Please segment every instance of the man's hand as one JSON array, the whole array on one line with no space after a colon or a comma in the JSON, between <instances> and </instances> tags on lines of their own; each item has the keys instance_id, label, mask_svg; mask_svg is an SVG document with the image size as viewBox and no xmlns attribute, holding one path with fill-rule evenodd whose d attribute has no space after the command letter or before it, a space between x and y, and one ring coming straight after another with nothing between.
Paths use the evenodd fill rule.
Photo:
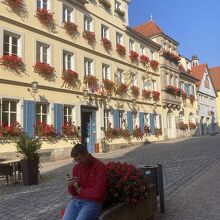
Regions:
<instances>
[{"instance_id":1,"label":"man's hand","mask_svg":"<svg viewBox=\"0 0 220 220\"><path fill-rule=\"evenodd\" d=\"M77 178L71 177L67 177L67 180L68 186L76 186L73 184L77 183L78 183L78 182Z\"/></svg>"},{"instance_id":2,"label":"man's hand","mask_svg":"<svg viewBox=\"0 0 220 220\"><path fill-rule=\"evenodd\" d=\"M74 186L76 190L76 191L79 195L80 192L80 189L78 181L77 180L74 184Z\"/></svg>"}]
</instances>

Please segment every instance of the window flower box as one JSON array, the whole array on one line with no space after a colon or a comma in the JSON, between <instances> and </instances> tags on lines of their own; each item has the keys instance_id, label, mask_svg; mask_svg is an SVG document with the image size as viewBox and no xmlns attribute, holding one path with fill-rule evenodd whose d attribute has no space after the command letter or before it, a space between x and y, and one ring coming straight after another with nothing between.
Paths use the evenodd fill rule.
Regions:
<instances>
[{"instance_id":1,"label":"window flower box","mask_svg":"<svg viewBox=\"0 0 220 220\"><path fill-rule=\"evenodd\" d=\"M159 64L159 62L155 60L151 60L150 62L150 66L151 66L153 70L156 70Z\"/></svg>"},{"instance_id":2,"label":"window flower box","mask_svg":"<svg viewBox=\"0 0 220 220\"><path fill-rule=\"evenodd\" d=\"M38 73L40 75L46 78L51 77L55 71L54 67L53 67L48 64L47 63L38 61L33 67L34 67L34 71Z\"/></svg>"},{"instance_id":3,"label":"window flower box","mask_svg":"<svg viewBox=\"0 0 220 220\"><path fill-rule=\"evenodd\" d=\"M75 122L67 121L69 122L65 122L62 127L62 135L69 138L75 138L79 139L79 137L80 137L76 127L74 123Z\"/></svg>"},{"instance_id":4,"label":"window flower box","mask_svg":"<svg viewBox=\"0 0 220 220\"><path fill-rule=\"evenodd\" d=\"M126 54L126 49L123 45L119 44L116 45L116 50L119 56L124 57Z\"/></svg>"},{"instance_id":5,"label":"window flower box","mask_svg":"<svg viewBox=\"0 0 220 220\"><path fill-rule=\"evenodd\" d=\"M144 134L141 129L141 128L136 125L136 126L132 134L133 136L134 137L138 139L142 139L144 135Z\"/></svg>"},{"instance_id":6,"label":"window flower box","mask_svg":"<svg viewBox=\"0 0 220 220\"><path fill-rule=\"evenodd\" d=\"M13 71L18 71L18 72L22 71L21 72L25 70L25 66L23 61L22 58L15 55L3 55L0 59L0 65L4 66L9 69Z\"/></svg>"},{"instance_id":7,"label":"window flower box","mask_svg":"<svg viewBox=\"0 0 220 220\"><path fill-rule=\"evenodd\" d=\"M93 75L89 75L84 77L84 82L88 87L90 89L94 92L94 91L98 91L98 79Z\"/></svg>"},{"instance_id":8,"label":"window flower box","mask_svg":"<svg viewBox=\"0 0 220 220\"><path fill-rule=\"evenodd\" d=\"M103 80L104 88L106 89L107 93L112 94L113 93L114 85L115 85L114 82L108 79L104 79L106 80Z\"/></svg>"},{"instance_id":9,"label":"window flower box","mask_svg":"<svg viewBox=\"0 0 220 220\"><path fill-rule=\"evenodd\" d=\"M112 5L111 5L110 1L106 0L98 0L98 1L106 10L110 10Z\"/></svg>"},{"instance_id":10,"label":"window flower box","mask_svg":"<svg viewBox=\"0 0 220 220\"><path fill-rule=\"evenodd\" d=\"M155 136L158 137L162 135L162 128L155 128Z\"/></svg>"},{"instance_id":11,"label":"window flower box","mask_svg":"<svg viewBox=\"0 0 220 220\"><path fill-rule=\"evenodd\" d=\"M140 93L140 89L136 86L131 86L131 88L130 89L133 96L138 97Z\"/></svg>"},{"instance_id":12,"label":"window flower box","mask_svg":"<svg viewBox=\"0 0 220 220\"><path fill-rule=\"evenodd\" d=\"M147 90L143 89L145 90L142 90L142 97L145 99L150 99L151 97L151 91Z\"/></svg>"},{"instance_id":13,"label":"window flower box","mask_svg":"<svg viewBox=\"0 0 220 220\"><path fill-rule=\"evenodd\" d=\"M71 36L75 36L78 32L78 27L75 23L71 22L65 22L64 25L64 29L65 29L67 34Z\"/></svg>"},{"instance_id":14,"label":"window flower box","mask_svg":"<svg viewBox=\"0 0 220 220\"><path fill-rule=\"evenodd\" d=\"M116 85L115 89L115 93L118 95L125 95L123 94L127 93L128 87L129 86L124 83L120 83Z\"/></svg>"},{"instance_id":15,"label":"window flower box","mask_svg":"<svg viewBox=\"0 0 220 220\"><path fill-rule=\"evenodd\" d=\"M197 128L195 127L197 127L195 123L191 122L189 122L189 126L190 130L195 129Z\"/></svg>"},{"instance_id":16,"label":"window flower box","mask_svg":"<svg viewBox=\"0 0 220 220\"><path fill-rule=\"evenodd\" d=\"M183 90L181 91L182 99L184 102L187 98L187 95Z\"/></svg>"},{"instance_id":17,"label":"window flower box","mask_svg":"<svg viewBox=\"0 0 220 220\"><path fill-rule=\"evenodd\" d=\"M104 38L101 40L104 47L106 51L108 51L112 49L112 44L110 40L106 38Z\"/></svg>"},{"instance_id":18,"label":"window flower box","mask_svg":"<svg viewBox=\"0 0 220 220\"><path fill-rule=\"evenodd\" d=\"M96 37L94 32L88 31L84 31L83 34L83 38L85 38L88 42L91 46L92 45L95 44L96 40Z\"/></svg>"},{"instance_id":19,"label":"window flower box","mask_svg":"<svg viewBox=\"0 0 220 220\"><path fill-rule=\"evenodd\" d=\"M54 13L49 11L49 10L42 8L44 9L37 9L36 14L36 16L40 22L43 26L48 27L53 24L54 18L53 20L53 15Z\"/></svg>"},{"instance_id":20,"label":"window flower box","mask_svg":"<svg viewBox=\"0 0 220 220\"><path fill-rule=\"evenodd\" d=\"M130 53L129 57L132 63L133 62L138 62L138 60L139 54L135 51L130 51Z\"/></svg>"},{"instance_id":21,"label":"window flower box","mask_svg":"<svg viewBox=\"0 0 220 220\"><path fill-rule=\"evenodd\" d=\"M17 11L23 7L24 3L24 1L22 0L4 0L4 3L8 5L13 11Z\"/></svg>"},{"instance_id":22,"label":"window flower box","mask_svg":"<svg viewBox=\"0 0 220 220\"><path fill-rule=\"evenodd\" d=\"M178 88L174 86L169 85L167 86L166 87L166 91L167 93L172 94L176 96L181 96L181 90Z\"/></svg>"},{"instance_id":23,"label":"window flower box","mask_svg":"<svg viewBox=\"0 0 220 220\"><path fill-rule=\"evenodd\" d=\"M183 131L188 130L189 125L187 123L181 122L179 124L179 129L181 130L185 130Z\"/></svg>"},{"instance_id":24,"label":"window flower box","mask_svg":"<svg viewBox=\"0 0 220 220\"><path fill-rule=\"evenodd\" d=\"M193 104L195 100L195 96L191 94L190 94L189 98L192 105Z\"/></svg>"},{"instance_id":25,"label":"window flower box","mask_svg":"<svg viewBox=\"0 0 220 220\"><path fill-rule=\"evenodd\" d=\"M160 93L156 91L152 91L152 96L154 100L155 101L159 101L160 97Z\"/></svg>"},{"instance_id":26,"label":"window flower box","mask_svg":"<svg viewBox=\"0 0 220 220\"><path fill-rule=\"evenodd\" d=\"M178 62L182 59L181 58L173 53L172 53L169 51L164 50L163 52L163 56L174 62Z\"/></svg>"},{"instance_id":27,"label":"window flower box","mask_svg":"<svg viewBox=\"0 0 220 220\"><path fill-rule=\"evenodd\" d=\"M14 122L10 125L10 126L4 123L0 124L0 139L8 139L16 137L18 137L23 134L23 129L20 124L16 121Z\"/></svg>"},{"instance_id":28,"label":"window flower box","mask_svg":"<svg viewBox=\"0 0 220 220\"><path fill-rule=\"evenodd\" d=\"M48 125L47 123L38 121L37 123L36 121L35 130L35 135L41 138L51 138L57 136L56 130L55 129L53 125Z\"/></svg>"},{"instance_id":29,"label":"window flower box","mask_svg":"<svg viewBox=\"0 0 220 220\"><path fill-rule=\"evenodd\" d=\"M125 16L125 11L123 11L119 8L116 8L115 11L116 14L122 18L126 17Z\"/></svg>"},{"instance_id":30,"label":"window flower box","mask_svg":"<svg viewBox=\"0 0 220 220\"><path fill-rule=\"evenodd\" d=\"M144 65L148 64L149 60L149 58L147 56L143 55L141 55L140 58L140 62Z\"/></svg>"},{"instance_id":31,"label":"window flower box","mask_svg":"<svg viewBox=\"0 0 220 220\"><path fill-rule=\"evenodd\" d=\"M73 85L76 84L77 80L78 82L78 73L70 69L66 70L63 70L63 74L62 78L65 83Z\"/></svg>"}]
</instances>

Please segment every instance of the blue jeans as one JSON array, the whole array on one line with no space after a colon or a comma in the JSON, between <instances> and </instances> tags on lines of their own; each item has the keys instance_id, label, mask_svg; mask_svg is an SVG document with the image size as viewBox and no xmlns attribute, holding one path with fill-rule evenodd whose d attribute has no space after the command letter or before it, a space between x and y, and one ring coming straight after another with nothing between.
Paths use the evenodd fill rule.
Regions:
<instances>
[{"instance_id":1,"label":"blue jeans","mask_svg":"<svg viewBox=\"0 0 220 220\"><path fill-rule=\"evenodd\" d=\"M99 215L101 214L102 208L102 204L92 201L76 199L72 199L68 204L65 210L65 212L62 220L97 220Z\"/></svg>"}]
</instances>

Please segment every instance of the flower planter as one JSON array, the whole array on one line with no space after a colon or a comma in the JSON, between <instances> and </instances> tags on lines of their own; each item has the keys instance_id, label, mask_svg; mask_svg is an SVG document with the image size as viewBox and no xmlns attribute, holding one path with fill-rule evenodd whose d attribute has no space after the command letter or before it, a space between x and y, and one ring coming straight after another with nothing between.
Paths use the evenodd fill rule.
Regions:
<instances>
[{"instance_id":1,"label":"flower planter","mask_svg":"<svg viewBox=\"0 0 220 220\"><path fill-rule=\"evenodd\" d=\"M68 69L69 70L65 70L64 69L62 78L64 82L65 83L66 83L70 85L72 85L76 84L76 83L78 80L78 73L72 70Z\"/></svg>"},{"instance_id":2,"label":"flower planter","mask_svg":"<svg viewBox=\"0 0 220 220\"><path fill-rule=\"evenodd\" d=\"M42 62L38 61L33 67L34 67L34 71L36 72L40 75L47 78L47 77L51 77L53 74L55 70L53 66L52 68L49 64Z\"/></svg>"},{"instance_id":3,"label":"flower planter","mask_svg":"<svg viewBox=\"0 0 220 220\"><path fill-rule=\"evenodd\" d=\"M160 63L155 60L151 60L150 62L150 66L151 66L153 70L156 70L159 64Z\"/></svg>"},{"instance_id":4,"label":"flower planter","mask_svg":"<svg viewBox=\"0 0 220 220\"><path fill-rule=\"evenodd\" d=\"M4 0L4 4L5 3L10 6L13 11L17 11L22 8L23 4L24 4L23 0Z\"/></svg>"},{"instance_id":5,"label":"flower planter","mask_svg":"<svg viewBox=\"0 0 220 220\"><path fill-rule=\"evenodd\" d=\"M142 90L142 97L145 99L150 99L151 97L151 91L147 90L143 89L145 90Z\"/></svg>"},{"instance_id":6,"label":"flower planter","mask_svg":"<svg viewBox=\"0 0 220 220\"><path fill-rule=\"evenodd\" d=\"M159 101L160 97L160 93L156 91L152 91L152 96L154 100L155 101Z\"/></svg>"},{"instance_id":7,"label":"flower planter","mask_svg":"<svg viewBox=\"0 0 220 220\"><path fill-rule=\"evenodd\" d=\"M88 31L84 31L83 34L83 38L84 38L89 42L87 43L91 45L95 44L96 40L96 37L94 32Z\"/></svg>"},{"instance_id":8,"label":"flower planter","mask_svg":"<svg viewBox=\"0 0 220 220\"><path fill-rule=\"evenodd\" d=\"M136 86L132 86L130 89L133 96L137 98L138 97L140 93L140 89Z\"/></svg>"},{"instance_id":9,"label":"flower planter","mask_svg":"<svg viewBox=\"0 0 220 220\"><path fill-rule=\"evenodd\" d=\"M145 55L141 55L140 58L140 62L144 65L145 65L149 62L149 58L146 56Z\"/></svg>"},{"instance_id":10,"label":"flower planter","mask_svg":"<svg viewBox=\"0 0 220 220\"><path fill-rule=\"evenodd\" d=\"M125 16L125 12L118 8L116 10L115 8L115 13L122 18L126 17Z\"/></svg>"},{"instance_id":11,"label":"flower planter","mask_svg":"<svg viewBox=\"0 0 220 220\"><path fill-rule=\"evenodd\" d=\"M138 53L134 51L130 51L130 53L129 57L132 63L137 62L138 62L139 54Z\"/></svg>"},{"instance_id":12,"label":"flower planter","mask_svg":"<svg viewBox=\"0 0 220 220\"><path fill-rule=\"evenodd\" d=\"M116 45L116 50L119 56L124 57L126 54L126 49L123 45L119 44Z\"/></svg>"},{"instance_id":13,"label":"flower planter","mask_svg":"<svg viewBox=\"0 0 220 220\"><path fill-rule=\"evenodd\" d=\"M156 208L157 201L156 194L156 189L155 185L151 185L149 191L147 198L137 201L139 202L135 205L127 205L123 203L119 204L118 204L103 211L101 215L99 216L99 220L140 220L153 219Z\"/></svg>"},{"instance_id":14,"label":"flower planter","mask_svg":"<svg viewBox=\"0 0 220 220\"><path fill-rule=\"evenodd\" d=\"M25 66L23 61L22 58L15 55L3 55L0 59L0 65L4 66L9 69L13 71L23 71L25 70Z\"/></svg>"},{"instance_id":15,"label":"flower planter","mask_svg":"<svg viewBox=\"0 0 220 220\"><path fill-rule=\"evenodd\" d=\"M101 5L107 10L110 10L111 9L111 5L110 1L106 0L98 0Z\"/></svg>"},{"instance_id":16,"label":"flower planter","mask_svg":"<svg viewBox=\"0 0 220 220\"><path fill-rule=\"evenodd\" d=\"M103 80L104 87L108 94L112 94L114 87L115 83L114 85L114 82L108 79L104 79L106 80Z\"/></svg>"},{"instance_id":17,"label":"flower planter","mask_svg":"<svg viewBox=\"0 0 220 220\"><path fill-rule=\"evenodd\" d=\"M127 93L128 87L129 86L124 83L118 83L120 84L116 85L115 89L115 93L118 95L122 96Z\"/></svg>"},{"instance_id":18,"label":"flower planter","mask_svg":"<svg viewBox=\"0 0 220 220\"><path fill-rule=\"evenodd\" d=\"M71 36L75 36L78 32L78 27L75 23L71 22L65 22L64 25L64 29L65 29L67 34Z\"/></svg>"},{"instance_id":19,"label":"flower planter","mask_svg":"<svg viewBox=\"0 0 220 220\"><path fill-rule=\"evenodd\" d=\"M108 51L112 49L112 44L110 40L106 38L104 38L100 41L102 41L103 47L104 47L106 51Z\"/></svg>"},{"instance_id":20,"label":"flower planter","mask_svg":"<svg viewBox=\"0 0 220 220\"><path fill-rule=\"evenodd\" d=\"M43 26L48 27L53 24L53 13L46 9L38 9L36 12L36 16L40 22Z\"/></svg>"}]
</instances>

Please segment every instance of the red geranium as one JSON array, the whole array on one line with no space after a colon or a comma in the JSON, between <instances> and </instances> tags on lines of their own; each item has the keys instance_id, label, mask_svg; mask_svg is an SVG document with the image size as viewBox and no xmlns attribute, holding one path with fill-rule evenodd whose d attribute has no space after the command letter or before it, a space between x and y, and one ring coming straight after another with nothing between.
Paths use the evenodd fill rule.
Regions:
<instances>
[{"instance_id":1,"label":"red geranium","mask_svg":"<svg viewBox=\"0 0 220 220\"><path fill-rule=\"evenodd\" d=\"M42 9L37 9L36 14L36 16L39 20L42 25L47 27L52 24L53 20L53 13L48 10L44 8Z\"/></svg>"},{"instance_id":2,"label":"red geranium","mask_svg":"<svg viewBox=\"0 0 220 220\"><path fill-rule=\"evenodd\" d=\"M140 89L136 86L131 86L131 89L130 87L132 95L136 97L138 97L140 93Z\"/></svg>"},{"instance_id":3,"label":"red geranium","mask_svg":"<svg viewBox=\"0 0 220 220\"><path fill-rule=\"evenodd\" d=\"M142 132L141 128L136 125L136 126L133 132L133 136L138 139L138 138L142 139L144 135L144 132Z\"/></svg>"},{"instance_id":4,"label":"red geranium","mask_svg":"<svg viewBox=\"0 0 220 220\"><path fill-rule=\"evenodd\" d=\"M142 95L144 99L150 99L151 97L151 91L147 90L143 89L145 90L142 90Z\"/></svg>"},{"instance_id":5,"label":"red geranium","mask_svg":"<svg viewBox=\"0 0 220 220\"><path fill-rule=\"evenodd\" d=\"M119 56L124 57L126 54L126 49L123 45L119 44L116 45L116 50Z\"/></svg>"},{"instance_id":6,"label":"red geranium","mask_svg":"<svg viewBox=\"0 0 220 220\"><path fill-rule=\"evenodd\" d=\"M110 40L106 38L104 38L101 40L106 51L107 50L108 51L112 49L112 44Z\"/></svg>"},{"instance_id":7,"label":"red geranium","mask_svg":"<svg viewBox=\"0 0 220 220\"><path fill-rule=\"evenodd\" d=\"M128 88L128 87L129 86L124 83L119 83L115 88L115 93L119 95L123 95L127 92Z\"/></svg>"},{"instance_id":8,"label":"red geranium","mask_svg":"<svg viewBox=\"0 0 220 220\"><path fill-rule=\"evenodd\" d=\"M132 63L133 62L138 62L138 60L139 54L135 51L130 51L130 53L129 57Z\"/></svg>"},{"instance_id":9,"label":"red geranium","mask_svg":"<svg viewBox=\"0 0 220 220\"><path fill-rule=\"evenodd\" d=\"M150 65L154 70L157 69L157 68L159 64L159 62L155 60L151 60L150 63Z\"/></svg>"},{"instance_id":10,"label":"red geranium","mask_svg":"<svg viewBox=\"0 0 220 220\"><path fill-rule=\"evenodd\" d=\"M87 40L89 44L93 45L96 41L96 37L94 32L88 31L84 31L83 33L83 37Z\"/></svg>"},{"instance_id":11,"label":"red geranium","mask_svg":"<svg viewBox=\"0 0 220 220\"><path fill-rule=\"evenodd\" d=\"M4 123L0 124L0 138L5 138L18 137L23 133L23 129L20 124L16 121L14 122L10 125L10 126Z\"/></svg>"},{"instance_id":12,"label":"red geranium","mask_svg":"<svg viewBox=\"0 0 220 220\"><path fill-rule=\"evenodd\" d=\"M145 65L149 62L149 58L146 56L145 55L141 55L140 58L140 62L144 65Z\"/></svg>"},{"instance_id":13,"label":"red geranium","mask_svg":"<svg viewBox=\"0 0 220 220\"><path fill-rule=\"evenodd\" d=\"M108 93L112 94L114 86L115 85L114 82L108 79L105 79L104 81L103 79L103 83L105 88Z\"/></svg>"},{"instance_id":14,"label":"red geranium","mask_svg":"<svg viewBox=\"0 0 220 220\"><path fill-rule=\"evenodd\" d=\"M179 96L181 95L181 90L178 88L174 86L169 85L166 87L166 91L171 94Z\"/></svg>"},{"instance_id":15,"label":"red geranium","mask_svg":"<svg viewBox=\"0 0 220 220\"><path fill-rule=\"evenodd\" d=\"M78 27L75 23L71 22L65 22L64 25L64 27L66 31L66 33L70 35L71 36L73 36L77 34L78 32Z\"/></svg>"},{"instance_id":16,"label":"red geranium","mask_svg":"<svg viewBox=\"0 0 220 220\"><path fill-rule=\"evenodd\" d=\"M39 137L55 137L57 134L55 129L53 125L49 125L44 122L42 122L38 121L34 127L35 127L35 135Z\"/></svg>"},{"instance_id":17,"label":"red geranium","mask_svg":"<svg viewBox=\"0 0 220 220\"><path fill-rule=\"evenodd\" d=\"M63 73L62 79L63 79L65 83L71 84L75 84L77 82L78 78L78 73L72 70L68 69L69 70L64 70Z\"/></svg>"},{"instance_id":18,"label":"red geranium","mask_svg":"<svg viewBox=\"0 0 220 220\"><path fill-rule=\"evenodd\" d=\"M4 2L10 6L12 10L17 10L22 7L23 3L24 4L23 0L4 0Z\"/></svg>"},{"instance_id":19,"label":"red geranium","mask_svg":"<svg viewBox=\"0 0 220 220\"><path fill-rule=\"evenodd\" d=\"M79 138L79 134L75 125L74 122L68 121L67 123L66 121L62 127L62 134L65 136L75 138Z\"/></svg>"},{"instance_id":20,"label":"red geranium","mask_svg":"<svg viewBox=\"0 0 220 220\"><path fill-rule=\"evenodd\" d=\"M48 64L47 63L38 61L33 67L34 67L34 71L38 73L40 73L38 74L44 77L50 77L55 71L54 67L52 67Z\"/></svg>"},{"instance_id":21,"label":"red geranium","mask_svg":"<svg viewBox=\"0 0 220 220\"><path fill-rule=\"evenodd\" d=\"M107 178L107 202L111 204L114 203L123 202L127 204L132 203L130 204L134 204L138 202L138 200L145 198L147 194L148 186L148 182L146 177L141 170L140 170L132 165L124 163L118 162L110 162L106 164Z\"/></svg>"},{"instance_id":22,"label":"red geranium","mask_svg":"<svg viewBox=\"0 0 220 220\"><path fill-rule=\"evenodd\" d=\"M3 55L0 59L0 65L2 65L12 70L17 71L15 70L20 71L24 71L25 67L24 63L21 57L19 57L16 55Z\"/></svg>"},{"instance_id":23,"label":"red geranium","mask_svg":"<svg viewBox=\"0 0 220 220\"><path fill-rule=\"evenodd\" d=\"M158 101L160 98L160 93L156 91L152 91L152 96L154 100L154 101Z\"/></svg>"}]
</instances>

